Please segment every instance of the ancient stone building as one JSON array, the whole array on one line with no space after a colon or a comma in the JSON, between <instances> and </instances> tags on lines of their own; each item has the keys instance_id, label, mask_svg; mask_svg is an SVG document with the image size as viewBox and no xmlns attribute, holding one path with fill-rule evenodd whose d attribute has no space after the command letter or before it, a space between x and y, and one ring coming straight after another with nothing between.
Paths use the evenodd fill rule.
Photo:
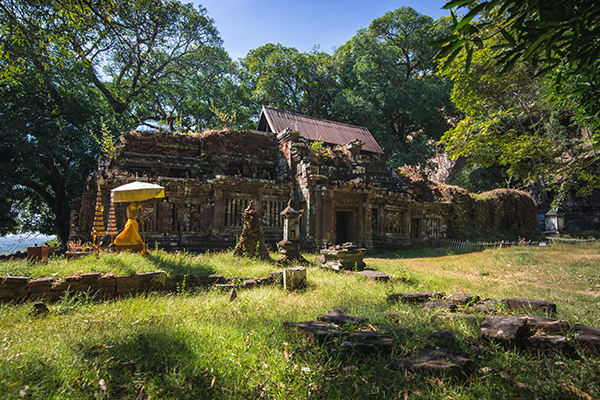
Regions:
<instances>
[{"instance_id":1,"label":"ancient stone building","mask_svg":"<svg viewBox=\"0 0 600 400\"><path fill-rule=\"evenodd\" d=\"M232 248L242 230L243 212L251 200L262 219L265 241L272 246L283 238L283 218L280 214L290 199L295 209L303 209L300 237L303 241L305 250L318 250L328 245L350 242L373 251L389 250L428 245L433 240L445 236L452 207L449 202L415 201L411 190L387 164L372 160L382 150L367 129L309 117L264 107L256 131L209 131L202 134L182 135L160 132L129 132L123 134L115 154L100 159L97 175L90 180L82 198L73 204L71 223L71 240L90 240L98 182L108 211L111 189L137 179L156 183L164 187L166 197L143 202L141 229L149 248L186 249L194 251ZM116 204L117 225L121 230L126 220L125 204Z\"/></svg>"}]
</instances>

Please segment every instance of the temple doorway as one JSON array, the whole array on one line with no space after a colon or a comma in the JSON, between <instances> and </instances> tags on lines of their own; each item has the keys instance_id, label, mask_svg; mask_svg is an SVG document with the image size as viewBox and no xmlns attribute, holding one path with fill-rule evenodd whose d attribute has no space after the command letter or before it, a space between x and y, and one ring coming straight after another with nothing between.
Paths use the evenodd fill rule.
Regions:
<instances>
[{"instance_id":1,"label":"temple doorway","mask_svg":"<svg viewBox=\"0 0 600 400\"><path fill-rule=\"evenodd\" d=\"M342 244L348 242L352 242L354 238L352 234L353 226L353 216L352 212L348 211L336 211L336 244Z\"/></svg>"}]
</instances>

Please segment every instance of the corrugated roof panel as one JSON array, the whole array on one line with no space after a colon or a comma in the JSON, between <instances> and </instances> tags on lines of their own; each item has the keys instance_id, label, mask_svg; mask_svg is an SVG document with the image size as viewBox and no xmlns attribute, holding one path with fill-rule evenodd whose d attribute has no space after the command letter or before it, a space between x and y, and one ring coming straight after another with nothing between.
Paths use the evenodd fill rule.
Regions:
<instances>
[{"instance_id":1,"label":"corrugated roof panel","mask_svg":"<svg viewBox=\"0 0 600 400\"><path fill-rule=\"evenodd\" d=\"M342 145L357 139L365 143L363 150L372 153L383 154L382 150L367 128L305 116L298 114L269 107L264 106L262 111L273 131L277 133L282 133L286 128L300 132L302 136L309 140L320 141L331 144Z\"/></svg>"}]
</instances>

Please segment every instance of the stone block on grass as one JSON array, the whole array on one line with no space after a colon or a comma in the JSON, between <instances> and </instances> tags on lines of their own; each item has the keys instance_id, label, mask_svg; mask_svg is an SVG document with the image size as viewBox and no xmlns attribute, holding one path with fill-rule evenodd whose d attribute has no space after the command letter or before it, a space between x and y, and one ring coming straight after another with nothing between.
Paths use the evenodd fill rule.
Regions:
<instances>
[{"instance_id":1,"label":"stone block on grass","mask_svg":"<svg viewBox=\"0 0 600 400\"><path fill-rule=\"evenodd\" d=\"M332 310L327 313L317 315L317 318L319 321L331 323L342 326L348 324L354 325L358 325L364 323L365 319L359 316L334 310Z\"/></svg>"},{"instance_id":2,"label":"stone block on grass","mask_svg":"<svg viewBox=\"0 0 600 400\"><path fill-rule=\"evenodd\" d=\"M579 346L587 353L596 355L600 354L600 328L579 324L574 325L574 330L576 334L574 341Z\"/></svg>"},{"instance_id":3,"label":"stone block on grass","mask_svg":"<svg viewBox=\"0 0 600 400\"><path fill-rule=\"evenodd\" d=\"M389 365L390 369L407 369L412 371L429 373L440 376L445 376L462 377L472 372L472 361L467 353L441 348L431 348L418 350L407 357L394 361Z\"/></svg>"},{"instance_id":4,"label":"stone block on grass","mask_svg":"<svg viewBox=\"0 0 600 400\"><path fill-rule=\"evenodd\" d=\"M338 340L341 336L343 331L338 326L316 321L305 321L301 322L284 322L284 326L295 330L308 337L311 342L315 344L324 344L328 342Z\"/></svg>"},{"instance_id":5,"label":"stone block on grass","mask_svg":"<svg viewBox=\"0 0 600 400\"><path fill-rule=\"evenodd\" d=\"M553 357L559 354L569 356L574 356L576 353L574 348L564 336L558 335L536 335L527 338L525 342L528 350L535 352L540 352L550 357Z\"/></svg>"},{"instance_id":6,"label":"stone block on grass","mask_svg":"<svg viewBox=\"0 0 600 400\"><path fill-rule=\"evenodd\" d=\"M7 276L0 279L0 301L4 301L17 300L23 299L27 297L27 284L30 278L26 277L18 276Z\"/></svg>"},{"instance_id":7,"label":"stone block on grass","mask_svg":"<svg viewBox=\"0 0 600 400\"><path fill-rule=\"evenodd\" d=\"M398 302L407 303L424 303L430 299L430 292L407 292L405 293L400 293L392 294L387 297L387 301L390 303Z\"/></svg>"},{"instance_id":8,"label":"stone block on grass","mask_svg":"<svg viewBox=\"0 0 600 400\"><path fill-rule=\"evenodd\" d=\"M167 277L166 272L162 271L157 271L155 272L140 273L136 275L138 280L138 290L143 291L164 290L166 283Z\"/></svg>"},{"instance_id":9,"label":"stone block on grass","mask_svg":"<svg viewBox=\"0 0 600 400\"><path fill-rule=\"evenodd\" d=\"M115 278L116 282L115 295L122 295L130 293L137 293L139 286L139 278L135 275L123 275L121 276L116 276Z\"/></svg>"},{"instance_id":10,"label":"stone block on grass","mask_svg":"<svg viewBox=\"0 0 600 400\"><path fill-rule=\"evenodd\" d=\"M457 305L458 306L462 306L471 304L479 300L479 296L472 294L455 293L447 296L446 299L447 300Z\"/></svg>"},{"instance_id":11,"label":"stone block on grass","mask_svg":"<svg viewBox=\"0 0 600 400\"><path fill-rule=\"evenodd\" d=\"M443 311L456 312L457 308L457 305L451 302L449 302L438 300L433 300L423 303L422 306L423 308L433 310L439 310Z\"/></svg>"},{"instance_id":12,"label":"stone block on grass","mask_svg":"<svg viewBox=\"0 0 600 400\"><path fill-rule=\"evenodd\" d=\"M283 270L283 284L285 289L291 289L289 290L300 289L306 287L307 283L307 272L306 268L302 267L296 267L294 268L287 268Z\"/></svg>"},{"instance_id":13,"label":"stone block on grass","mask_svg":"<svg viewBox=\"0 0 600 400\"><path fill-rule=\"evenodd\" d=\"M384 282L388 282L390 280L390 276L387 274L379 271L371 270L365 270L357 272L355 274L364 276L367 280Z\"/></svg>"},{"instance_id":14,"label":"stone block on grass","mask_svg":"<svg viewBox=\"0 0 600 400\"><path fill-rule=\"evenodd\" d=\"M543 312L553 316L556 315L557 309L556 304L548 301L542 300L533 299L515 298L502 299L502 302L510 309L517 310L534 311Z\"/></svg>"},{"instance_id":15,"label":"stone block on grass","mask_svg":"<svg viewBox=\"0 0 600 400\"><path fill-rule=\"evenodd\" d=\"M52 286L54 279L50 277L42 277L44 278L39 278L31 280L27 283L27 290L28 294L49 292L52 288Z\"/></svg>"},{"instance_id":16,"label":"stone block on grass","mask_svg":"<svg viewBox=\"0 0 600 400\"><path fill-rule=\"evenodd\" d=\"M480 326L479 334L480 338L496 342L507 348L514 347L520 345L522 341L529 333L525 319L519 317L503 316L489 316L484 319Z\"/></svg>"},{"instance_id":17,"label":"stone block on grass","mask_svg":"<svg viewBox=\"0 0 600 400\"><path fill-rule=\"evenodd\" d=\"M570 329L570 322L563 320L559 320L551 318L534 316L524 315L523 316L519 315L518 317L525 319L528 327L530 331L534 333L538 332L550 335L563 335L567 333Z\"/></svg>"}]
</instances>

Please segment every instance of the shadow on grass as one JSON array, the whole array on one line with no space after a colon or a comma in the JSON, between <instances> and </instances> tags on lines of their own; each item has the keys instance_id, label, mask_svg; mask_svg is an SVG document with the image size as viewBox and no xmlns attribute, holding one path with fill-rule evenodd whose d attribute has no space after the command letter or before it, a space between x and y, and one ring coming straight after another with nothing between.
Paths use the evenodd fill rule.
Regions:
<instances>
[{"instance_id":1,"label":"shadow on grass","mask_svg":"<svg viewBox=\"0 0 600 400\"><path fill-rule=\"evenodd\" d=\"M201 368L198 357L190 345L191 339L179 331L158 326L139 327L135 334L115 339L116 343L99 344L87 343L80 345L80 357L99 366L99 378L103 380L106 386L106 398L156 398L199 399L212 399L221 395L218 387L211 384L214 374L209 372L209 368Z\"/></svg>"},{"instance_id":2,"label":"shadow on grass","mask_svg":"<svg viewBox=\"0 0 600 400\"><path fill-rule=\"evenodd\" d=\"M201 262L197 259L186 256L177 257L163 252L154 253L150 252L146 256L148 261L155 265L155 270L161 270L166 272L170 275L207 275L215 273L215 269L211 265Z\"/></svg>"}]
</instances>

